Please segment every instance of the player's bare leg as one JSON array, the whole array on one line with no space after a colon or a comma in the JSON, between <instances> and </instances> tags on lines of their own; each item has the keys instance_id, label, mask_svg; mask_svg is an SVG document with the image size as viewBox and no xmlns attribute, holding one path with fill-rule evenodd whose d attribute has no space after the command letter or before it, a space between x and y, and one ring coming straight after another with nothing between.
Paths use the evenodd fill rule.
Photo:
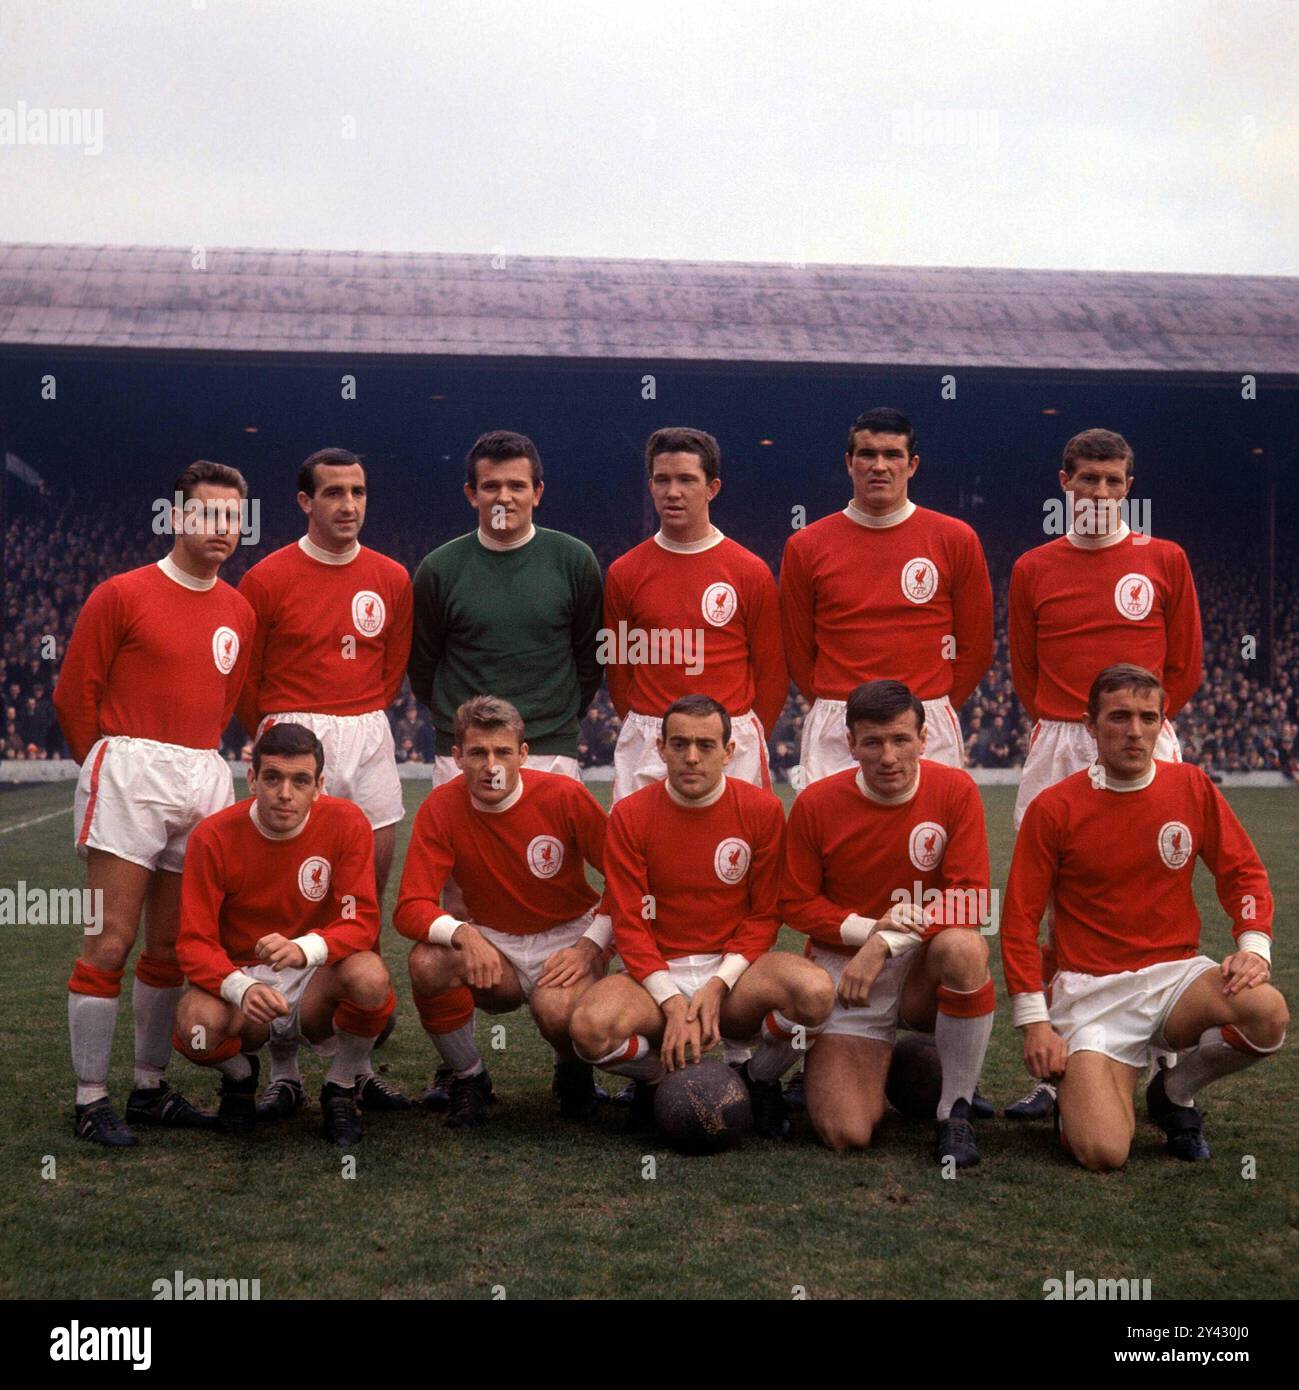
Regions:
<instances>
[{"instance_id":1,"label":"player's bare leg","mask_svg":"<svg viewBox=\"0 0 1299 1390\"><path fill-rule=\"evenodd\" d=\"M396 824L378 828L373 831L374 845L374 861L376 881L376 896L382 905L386 884L390 875L395 850Z\"/></svg>"},{"instance_id":2,"label":"player's bare leg","mask_svg":"<svg viewBox=\"0 0 1299 1390\"><path fill-rule=\"evenodd\" d=\"M605 968L603 958L597 955L592 961L589 974L569 985L535 985L529 1000L529 1006L540 1033L555 1052L554 1092L558 1099L561 1119L585 1119L595 1112L598 1098L594 1080L592 1064L579 1058L574 1050L571 1035L571 1021L578 1004L601 977Z\"/></svg>"},{"instance_id":3,"label":"player's bare leg","mask_svg":"<svg viewBox=\"0 0 1299 1390\"><path fill-rule=\"evenodd\" d=\"M808 1114L820 1140L835 1152L867 1148L886 1109L885 1088L893 1046L886 1041L833 1034L819 1038L805 1065L805 1088Z\"/></svg>"},{"instance_id":4,"label":"player's bare leg","mask_svg":"<svg viewBox=\"0 0 1299 1390\"><path fill-rule=\"evenodd\" d=\"M608 1072L630 1077L636 1084L628 1123L632 1131L652 1127L653 1088L665 1073L659 1049L663 1039L665 1022L663 1012L645 989L624 973L606 976L587 991L572 1015L570 1033L577 1057Z\"/></svg>"},{"instance_id":5,"label":"player's bare leg","mask_svg":"<svg viewBox=\"0 0 1299 1390\"><path fill-rule=\"evenodd\" d=\"M1069 1055L1064 1076L1058 1086L1061 1143L1082 1166L1092 1171L1109 1171L1122 1167L1127 1159L1135 1129L1134 1091L1141 1069L1121 1063L1098 1052L1076 1051Z\"/></svg>"},{"instance_id":6,"label":"player's bare leg","mask_svg":"<svg viewBox=\"0 0 1299 1390\"><path fill-rule=\"evenodd\" d=\"M257 1052L270 1035L270 1024L255 1020L225 1000L195 987L190 987L184 993L177 1008L173 1046L196 1065L216 1068L221 1074L221 1094L216 1125L229 1133L245 1136L252 1131L256 1118L256 1089L259 1071Z\"/></svg>"}]
</instances>

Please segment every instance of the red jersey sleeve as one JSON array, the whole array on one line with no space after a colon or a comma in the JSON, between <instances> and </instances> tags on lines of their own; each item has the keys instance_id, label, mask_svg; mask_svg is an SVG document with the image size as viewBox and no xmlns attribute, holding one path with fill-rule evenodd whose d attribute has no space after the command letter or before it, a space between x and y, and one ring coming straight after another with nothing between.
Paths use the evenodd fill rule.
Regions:
<instances>
[{"instance_id":1,"label":"red jersey sleeve","mask_svg":"<svg viewBox=\"0 0 1299 1390\"><path fill-rule=\"evenodd\" d=\"M180 921L176 945L176 957L181 970L194 986L218 996L224 979L237 969L222 946L220 936L220 915L225 896L224 883L225 877L219 840L201 833L201 828L191 836L187 846L182 875Z\"/></svg>"},{"instance_id":2,"label":"red jersey sleeve","mask_svg":"<svg viewBox=\"0 0 1299 1390\"><path fill-rule=\"evenodd\" d=\"M962 777L953 797L952 827L942 863L945 896L941 911L935 910L927 915L934 930L953 926L980 928L983 909L989 898L990 880L989 852L983 806L976 784L969 777Z\"/></svg>"},{"instance_id":3,"label":"red jersey sleeve","mask_svg":"<svg viewBox=\"0 0 1299 1390\"><path fill-rule=\"evenodd\" d=\"M573 802L573 830L584 860L605 876L605 850L608 820L602 808L588 790L581 786L580 794ZM595 910L597 914L611 915L610 896L606 877L604 892Z\"/></svg>"},{"instance_id":4,"label":"red jersey sleeve","mask_svg":"<svg viewBox=\"0 0 1299 1390\"><path fill-rule=\"evenodd\" d=\"M812 586L796 533L785 543L780 574L779 600L784 648L789 674L797 688L809 702L813 699L813 675L815 660L814 620L815 608Z\"/></svg>"},{"instance_id":5,"label":"red jersey sleeve","mask_svg":"<svg viewBox=\"0 0 1299 1390\"><path fill-rule=\"evenodd\" d=\"M647 862L639 837L628 816L619 815L616 807L609 821L605 842L606 895L613 924L614 944L632 979L639 983L657 971L665 971L668 967L643 914L650 909Z\"/></svg>"},{"instance_id":6,"label":"red jersey sleeve","mask_svg":"<svg viewBox=\"0 0 1299 1390\"><path fill-rule=\"evenodd\" d=\"M603 619L605 631L617 637L619 620L626 621L626 602L624 597L617 567L613 565L606 576L603 597ZM605 675L610 699L619 718L625 718L630 708L629 696L631 681L624 667L612 659L605 664ZM617 644L615 639L612 650L616 653Z\"/></svg>"},{"instance_id":7,"label":"red jersey sleeve","mask_svg":"<svg viewBox=\"0 0 1299 1390\"><path fill-rule=\"evenodd\" d=\"M398 698L406 672L412 645L413 617L413 588L408 578L400 586L391 622L386 635L383 663L383 696L385 709Z\"/></svg>"},{"instance_id":8,"label":"red jersey sleeve","mask_svg":"<svg viewBox=\"0 0 1299 1390\"><path fill-rule=\"evenodd\" d=\"M317 932L329 945L328 963L332 964L360 951L373 950L378 943L381 924L376 892L372 835L363 813L355 805L348 804L349 819L355 823L344 836L342 851L331 880L331 889L340 913L335 920Z\"/></svg>"},{"instance_id":9,"label":"red jersey sleeve","mask_svg":"<svg viewBox=\"0 0 1299 1390\"><path fill-rule=\"evenodd\" d=\"M1274 901L1267 872L1251 840L1226 800L1204 773L1199 777L1205 829L1201 856L1214 876L1218 899L1230 919L1233 938L1238 939L1244 931L1259 931L1271 937L1274 912Z\"/></svg>"},{"instance_id":10,"label":"red jersey sleeve","mask_svg":"<svg viewBox=\"0 0 1299 1390\"><path fill-rule=\"evenodd\" d=\"M454 862L454 851L449 831L439 823L426 800L418 810L404 864L392 923L398 932L412 940L428 942L428 928L435 919L443 914L440 897Z\"/></svg>"},{"instance_id":11,"label":"red jersey sleeve","mask_svg":"<svg viewBox=\"0 0 1299 1390\"><path fill-rule=\"evenodd\" d=\"M790 926L815 940L838 947L843 945L841 929L844 919L856 909L832 901L821 893L823 882L823 863L810 802L799 796L794 802L786 828L784 860L778 906L781 915Z\"/></svg>"},{"instance_id":12,"label":"red jersey sleeve","mask_svg":"<svg viewBox=\"0 0 1299 1390\"><path fill-rule=\"evenodd\" d=\"M750 903L748 915L741 921L723 949L723 954L741 954L751 963L773 947L780 927L779 892L783 862L784 812L778 802L761 807L747 880Z\"/></svg>"},{"instance_id":13,"label":"red jersey sleeve","mask_svg":"<svg viewBox=\"0 0 1299 1390\"><path fill-rule=\"evenodd\" d=\"M240 581L238 590L253 610L256 625L251 640L247 645L247 671L236 704L235 713L249 738L255 738L262 713L260 701L265 646L269 632L269 626L265 591L255 570L249 570Z\"/></svg>"},{"instance_id":14,"label":"red jersey sleeve","mask_svg":"<svg viewBox=\"0 0 1299 1390\"><path fill-rule=\"evenodd\" d=\"M1008 607L1009 649L1012 680L1017 696L1031 718L1036 720L1036 694L1038 678L1036 619L1028 580L1021 564L1017 562L1012 571Z\"/></svg>"},{"instance_id":15,"label":"red jersey sleeve","mask_svg":"<svg viewBox=\"0 0 1299 1390\"><path fill-rule=\"evenodd\" d=\"M1165 605L1166 651L1163 680L1167 696L1167 717L1174 718L1198 689L1202 680L1202 632L1200 611L1194 581L1185 553L1179 549L1175 553L1176 559L1170 579L1169 595Z\"/></svg>"},{"instance_id":16,"label":"red jersey sleeve","mask_svg":"<svg viewBox=\"0 0 1299 1390\"><path fill-rule=\"evenodd\" d=\"M949 700L957 711L974 691L991 666L994 654L993 598L987 563L977 536L971 531L963 533L962 549L958 569L952 584L956 649Z\"/></svg>"},{"instance_id":17,"label":"red jersey sleeve","mask_svg":"<svg viewBox=\"0 0 1299 1390\"><path fill-rule=\"evenodd\" d=\"M66 650L53 697L53 701L60 726L74 761L81 764L100 735L99 713L113 659L123 636L121 599L116 586L106 582L93 591L82 608Z\"/></svg>"},{"instance_id":18,"label":"red jersey sleeve","mask_svg":"<svg viewBox=\"0 0 1299 1390\"><path fill-rule=\"evenodd\" d=\"M1042 955L1038 939L1039 927L1054 886L1059 858L1060 828L1043 809L1040 798L1030 803L1016 839L1001 918L1001 942L1003 969L1009 994L1039 994L1043 990Z\"/></svg>"},{"instance_id":19,"label":"red jersey sleeve","mask_svg":"<svg viewBox=\"0 0 1299 1390\"><path fill-rule=\"evenodd\" d=\"M770 736L785 704L789 691L789 675L784 652L779 601L775 581L767 571L758 576L746 608L748 642L751 655L755 691L754 708L766 734Z\"/></svg>"}]
</instances>

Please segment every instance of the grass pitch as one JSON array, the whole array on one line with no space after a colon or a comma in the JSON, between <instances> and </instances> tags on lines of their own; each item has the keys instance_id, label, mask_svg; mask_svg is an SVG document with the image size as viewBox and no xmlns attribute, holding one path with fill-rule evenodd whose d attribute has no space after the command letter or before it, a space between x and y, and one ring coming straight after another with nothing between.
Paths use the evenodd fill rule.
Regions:
<instances>
[{"instance_id":1,"label":"grass pitch","mask_svg":"<svg viewBox=\"0 0 1299 1390\"><path fill-rule=\"evenodd\" d=\"M214 1134L142 1131L140 1147L115 1154L73 1140L65 994L77 927L5 927L1 1033L10 1081L0 1092L0 1160L5 1171L3 1297L150 1299L155 1279L259 1278L262 1298L778 1298L940 1297L1041 1299L1047 1278L1150 1278L1153 1298L1292 1298L1299 1262L1294 1049L1205 1094L1212 1162L1191 1167L1164 1157L1161 1134L1142 1122L1125 1172L1089 1176L1058 1152L1049 1124L981 1123L982 1166L945 1181L930 1156L932 1125L889 1118L868 1154L836 1156L820 1148L800 1115L790 1144L756 1141L716 1158L687 1159L623 1134L621 1108L607 1105L588 1125L560 1125L549 1093L550 1057L526 1013L478 1019L478 1038L501 1099L486 1130L460 1136L425 1114L368 1117L353 1176L318 1133L320 1062L303 1050L309 1108L289 1125L263 1129L246 1148ZM6 790L0 802L0 883L71 889L84 882L71 843L71 784ZM1298 890L1299 794L1249 788L1228 793L1269 868L1280 907L1275 982L1293 998L1296 970L1286 939ZM383 945L401 1001L397 1031L376 1058L380 1070L410 1094L422 1089L436 1062L411 1005L404 966L407 944L386 924ZM1026 1089L1016 1036L1003 1010L995 1027L981 1089L1001 1107ZM1004 886L1011 846L1012 788L984 788L995 886ZM1196 881L1208 953L1224 955L1231 939L1202 865ZM131 1082L129 988L119 1021L110 1090L120 1110ZM169 1078L196 1102L214 1105L216 1077L174 1058ZM427 784L405 782L407 811L412 814ZM802 938L785 930L781 946L799 950ZM398 869L411 822L399 828ZM999 959L993 971L1004 1004Z\"/></svg>"}]
</instances>

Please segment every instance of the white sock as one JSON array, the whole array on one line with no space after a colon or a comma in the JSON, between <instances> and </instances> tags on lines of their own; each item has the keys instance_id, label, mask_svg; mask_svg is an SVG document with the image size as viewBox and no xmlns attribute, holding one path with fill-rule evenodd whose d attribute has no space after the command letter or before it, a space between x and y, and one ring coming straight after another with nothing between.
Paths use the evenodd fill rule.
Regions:
<instances>
[{"instance_id":1,"label":"white sock","mask_svg":"<svg viewBox=\"0 0 1299 1390\"><path fill-rule=\"evenodd\" d=\"M578 1051L577 1056L581 1059L612 1073L655 1084L661 1079L664 1071L660 1055L650 1044L644 1035L635 1034L602 1057L589 1057Z\"/></svg>"},{"instance_id":2,"label":"white sock","mask_svg":"<svg viewBox=\"0 0 1299 1390\"><path fill-rule=\"evenodd\" d=\"M252 1069L249 1057L242 1053L237 1053L218 1064L218 1069L223 1075L236 1082L247 1079L251 1074Z\"/></svg>"},{"instance_id":3,"label":"white sock","mask_svg":"<svg viewBox=\"0 0 1299 1390\"><path fill-rule=\"evenodd\" d=\"M1198 1045L1180 1055L1178 1065L1166 1073L1165 1093L1175 1105L1194 1106L1196 1093L1206 1085L1255 1064L1281 1048L1285 1036L1272 1048L1261 1048L1253 1044L1231 1025L1210 1027L1201 1035Z\"/></svg>"},{"instance_id":4,"label":"white sock","mask_svg":"<svg viewBox=\"0 0 1299 1390\"><path fill-rule=\"evenodd\" d=\"M806 1055L808 1041L820 1032L820 1028L810 1028L798 1025L778 1011L772 1010L764 1017L761 1029L761 1040L756 1052L749 1061L749 1074L756 1082L772 1082L777 1080L797 1061ZM795 1045L801 1040L803 1046Z\"/></svg>"},{"instance_id":5,"label":"white sock","mask_svg":"<svg viewBox=\"0 0 1299 1390\"><path fill-rule=\"evenodd\" d=\"M134 1017L135 1063L135 1083L138 1088L154 1088L160 1085L172 1051L171 1039L178 1002L184 991L184 986L161 988L149 985L137 978L133 982L132 1000Z\"/></svg>"},{"instance_id":6,"label":"white sock","mask_svg":"<svg viewBox=\"0 0 1299 1390\"><path fill-rule=\"evenodd\" d=\"M77 1082L76 1104L85 1105L108 1096L107 1085L115 1025L120 1001L118 996L109 998L68 991L68 1013L72 1060Z\"/></svg>"},{"instance_id":7,"label":"white sock","mask_svg":"<svg viewBox=\"0 0 1299 1390\"><path fill-rule=\"evenodd\" d=\"M289 1081L301 1084L302 1080L299 1063L299 1044L295 1041L280 1041L272 1040L269 1045L271 1065L270 1072L270 1081Z\"/></svg>"},{"instance_id":8,"label":"white sock","mask_svg":"<svg viewBox=\"0 0 1299 1390\"><path fill-rule=\"evenodd\" d=\"M955 1102L960 1099L970 1102L979 1077L990 1038L995 1014L990 1012L972 1017L958 1017L944 1013L940 1009L937 1015L934 1034L942 1071L942 1087L936 1115L939 1120L947 1119Z\"/></svg>"},{"instance_id":9,"label":"white sock","mask_svg":"<svg viewBox=\"0 0 1299 1390\"><path fill-rule=\"evenodd\" d=\"M474 1039L473 1020L448 1033L430 1035L445 1066L461 1077L476 1074L484 1066Z\"/></svg>"},{"instance_id":10,"label":"white sock","mask_svg":"<svg viewBox=\"0 0 1299 1390\"><path fill-rule=\"evenodd\" d=\"M364 1037L335 1028L335 1035L338 1041L337 1051L325 1076L325 1081L350 1089L355 1086L357 1075L368 1071L368 1060L374 1045L374 1037Z\"/></svg>"},{"instance_id":11,"label":"white sock","mask_svg":"<svg viewBox=\"0 0 1299 1390\"><path fill-rule=\"evenodd\" d=\"M1179 1060L1179 1054L1174 1051L1163 1051L1151 1048L1148 1055L1148 1066L1144 1084L1148 1085L1161 1070L1161 1061L1163 1065L1162 1069L1168 1070L1176 1066Z\"/></svg>"},{"instance_id":12,"label":"white sock","mask_svg":"<svg viewBox=\"0 0 1299 1390\"><path fill-rule=\"evenodd\" d=\"M753 1056L752 1050L748 1045L722 1039L723 1058L726 1064L731 1065L742 1064Z\"/></svg>"}]
</instances>

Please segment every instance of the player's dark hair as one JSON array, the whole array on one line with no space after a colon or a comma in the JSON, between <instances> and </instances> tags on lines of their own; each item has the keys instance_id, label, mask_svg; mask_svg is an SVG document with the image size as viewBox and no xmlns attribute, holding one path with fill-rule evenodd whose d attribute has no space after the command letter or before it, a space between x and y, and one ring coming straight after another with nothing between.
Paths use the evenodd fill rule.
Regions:
<instances>
[{"instance_id":1,"label":"player's dark hair","mask_svg":"<svg viewBox=\"0 0 1299 1390\"><path fill-rule=\"evenodd\" d=\"M322 773L324 762L324 753L322 743L308 727L290 721L273 723L254 744L252 751L252 768L255 775L259 772L262 758L266 756L277 756L286 757L312 755L315 760L317 778Z\"/></svg>"},{"instance_id":2,"label":"player's dark hair","mask_svg":"<svg viewBox=\"0 0 1299 1390\"><path fill-rule=\"evenodd\" d=\"M1126 475L1131 476L1134 468L1134 452L1122 435L1105 429L1091 428L1075 435L1065 445L1062 457L1062 468L1067 476L1072 476L1078 460L1099 461L1122 459L1125 463Z\"/></svg>"},{"instance_id":3,"label":"player's dark hair","mask_svg":"<svg viewBox=\"0 0 1299 1390\"><path fill-rule=\"evenodd\" d=\"M722 740L724 745L731 741L732 723L730 715L725 706L710 696L700 693L694 693L679 698L672 703L664 713L661 729L662 738L666 743L668 736L668 721L673 714L681 714L691 717L706 717L714 714L720 716L722 724Z\"/></svg>"},{"instance_id":4,"label":"player's dark hair","mask_svg":"<svg viewBox=\"0 0 1299 1390\"><path fill-rule=\"evenodd\" d=\"M480 435L466 456L466 479L469 486L476 490L477 486L476 464L480 458L495 462L504 462L522 457L527 458L531 465L532 482L534 487L543 481L543 472L541 460L535 444L526 435L506 430L495 430Z\"/></svg>"},{"instance_id":5,"label":"player's dark hair","mask_svg":"<svg viewBox=\"0 0 1299 1390\"><path fill-rule=\"evenodd\" d=\"M515 706L502 698L486 695L478 695L462 703L455 712L453 728L453 740L456 746L463 748L466 736L470 728L476 727L490 730L503 727L511 729L515 734L520 745L525 741L525 722Z\"/></svg>"},{"instance_id":6,"label":"player's dark hair","mask_svg":"<svg viewBox=\"0 0 1299 1390\"><path fill-rule=\"evenodd\" d=\"M846 703L845 722L851 736L856 723L887 724L909 710L915 714L917 734L925 727L925 713L923 703L904 683L893 680L875 680L857 686L850 694Z\"/></svg>"},{"instance_id":7,"label":"player's dark hair","mask_svg":"<svg viewBox=\"0 0 1299 1390\"><path fill-rule=\"evenodd\" d=\"M720 464L720 448L715 437L704 431L689 427L666 427L652 432L645 446L645 458L647 473L652 476L656 457L666 453L684 453L699 457L706 481L711 482L719 476Z\"/></svg>"},{"instance_id":8,"label":"player's dark hair","mask_svg":"<svg viewBox=\"0 0 1299 1390\"><path fill-rule=\"evenodd\" d=\"M297 483L298 491L314 497L316 488L315 469L317 465L348 466L363 465L362 457L341 447L331 447L316 451L303 462L298 473Z\"/></svg>"},{"instance_id":9,"label":"player's dark hair","mask_svg":"<svg viewBox=\"0 0 1299 1390\"><path fill-rule=\"evenodd\" d=\"M1101 698L1104 694L1119 691L1135 691L1154 690L1159 692L1161 713L1166 706L1166 693L1158 676L1149 670L1130 663L1117 663L1102 670L1093 682L1088 695L1087 712L1094 723L1099 715Z\"/></svg>"},{"instance_id":10,"label":"player's dark hair","mask_svg":"<svg viewBox=\"0 0 1299 1390\"><path fill-rule=\"evenodd\" d=\"M236 469L227 465L207 460L197 460L189 465L178 477L173 488L173 493L180 493L185 502L193 496L196 486L204 482L237 489L241 498L246 499L248 495L247 483L242 474Z\"/></svg>"},{"instance_id":11,"label":"player's dark hair","mask_svg":"<svg viewBox=\"0 0 1299 1390\"><path fill-rule=\"evenodd\" d=\"M856 432L863 431L878 433L906 435L908 459L916 453L916 434L913 424L907 416L892 408L878 407L863 412L854 420L849 433L847 451L850 456L854 452Z\"/></svg>"}]
</instances>

